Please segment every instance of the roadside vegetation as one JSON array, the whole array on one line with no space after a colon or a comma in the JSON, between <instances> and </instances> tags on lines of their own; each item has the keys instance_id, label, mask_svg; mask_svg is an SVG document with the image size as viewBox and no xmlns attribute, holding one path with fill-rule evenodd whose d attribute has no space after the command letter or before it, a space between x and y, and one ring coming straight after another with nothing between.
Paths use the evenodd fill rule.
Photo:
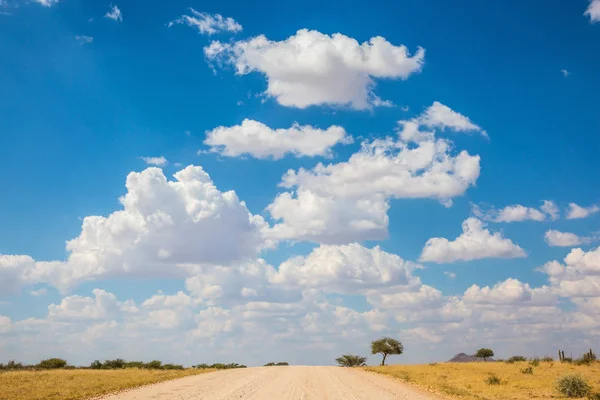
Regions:
<instances>
[{"instance_id":1,"label":"roadside vegetation","mask_svg":"<svg viewBox=\"0 0 600 400\"><path fill-rule=\"evenodd\" d=\"M225 364L219 363L209 365L201 364L188 368L181 365L165 363L158 360L147 362L118 359L101 361L97 359L88 366L71 366L66 360L58 358L51 358L35 364L25 364L13 360L5 364L0 362L0 400L81 400L116 392L145 385L224 369L241 368L247 367L236 363Z\"/></svg>"},{"instance_id":2,"label":"roadside vegetation","mask_svg":"<svg viewBox=\"0 0 600 400\"><path fill-rule=\"evenodd\" d=\"M481 358L481 362L463 362L431 363L427 365L401 365L370 367L364 369L395 377L402 381L449 397L470 400L499 400L510 399L514 400L572 398L600 400L600 363L591 351L574 360L566 357L562 361L556 361L551 357L529 359L523 356L513 356L505 360L489 361L494 352L489 349L481 349L476 354Z\"/></svg>"}]
</instances>

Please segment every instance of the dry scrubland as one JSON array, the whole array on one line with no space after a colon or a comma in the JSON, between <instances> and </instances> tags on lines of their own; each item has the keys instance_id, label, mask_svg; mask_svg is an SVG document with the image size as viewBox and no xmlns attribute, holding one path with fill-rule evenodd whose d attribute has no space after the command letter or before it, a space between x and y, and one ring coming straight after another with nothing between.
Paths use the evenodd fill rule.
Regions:
<instances>
[{"instance_id":1,"label":"dry scrubland","mask_svg":"<svg viewBox=\"0 0 600 400\"><path fill-rule=\"evenodd\" d=\"M366 370L392 376L403 381L452 398L486 400L501 400L550 399L565 398L556 389L555 383L558 378L566 374L578 374L585 378L592 388L594 393L600 392L600 363L595 363L589 366L555 362L554 363L540 362L538 366L532 366L533 374L525 374L520 371L531 366L528 362L519 362L511 364L500 362L478 362L476 363L441 363L433 365L396 365L380 367L367 367ZM485 382L492 373L500 378L502 383L498 385L490 385Z\"/></svg>"},{"instance_id":2,"label":"dry scrubland","mask_svg":"<svg viewBox=\"0 0 600 400\"><path fill-rule=\"evenodd\" d=\"M0 372L0 400L73 400L86 399L126 389L188 376L202 374L213 370L207 369L163 370L135 369L131 368L118 370L76 370L18 371Z\"/></svg>"}]
</instances>

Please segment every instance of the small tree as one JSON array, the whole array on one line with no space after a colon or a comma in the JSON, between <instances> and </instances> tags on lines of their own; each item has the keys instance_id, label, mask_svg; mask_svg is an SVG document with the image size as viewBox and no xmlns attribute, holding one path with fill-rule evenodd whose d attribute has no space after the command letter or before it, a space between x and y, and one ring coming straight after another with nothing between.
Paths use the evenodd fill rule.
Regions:
<instances>
[{"instance_id":1,"label":"small tree","mask_svg":"<svg viewBox=\"0 0 600 400\"><path fill-rule=\"evenodd\" d=\"M487 359L494 356L494 352L491 349L487 348L481 348L476 352L475 357L479 358L483 358L486 362L487 360Z\"/></svg>"},{"instance_id":2,"label":"small tree","mask_svg":"<svg viewBox=\"0 0 600 400\"><path fill-rule=\"evenodd\" d=\"M382 353L383 357L381 365L385 365L385 361L388 355L398 355L403 353L403 346L401 342L395 339L387 337L382 338L371 343L371 353L374 354Z\"/></svg>"},{"instance_id":3,"label":"small tree","mask_svg":"<svg viewBox=\"0 0 600 400\"><path fill-rule=\"evenodd\" d=\"M59 358L53 358L49 359L43 360L37 365L38 368L43 369L58 369L65 368L67 365L67 361Z\"/></svg>"},{"instance_id":4,"label":"small tree","mask_svg":"<svg viewBox=\"0 0 600 400\"><path fill-rule=\"evenodd\" d=\"M366 358L361 356L348 354L349 355L344 355L336 359L336 362L342 367L348 367L365 366L366 364Z\"/></svg>"}]
</instances>

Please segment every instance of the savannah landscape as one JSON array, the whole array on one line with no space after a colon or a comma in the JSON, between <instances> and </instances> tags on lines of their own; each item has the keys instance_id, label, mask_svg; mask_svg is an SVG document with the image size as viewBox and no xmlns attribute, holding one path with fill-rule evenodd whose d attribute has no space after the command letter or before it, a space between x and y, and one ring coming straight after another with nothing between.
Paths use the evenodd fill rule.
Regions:
<instances>
[{"instance_id":1,"label":"savannah landscape","mask_svg":"<svg viewBox=\"0 0 600 400\"><path fill-rule=\"evenodd\" d=\"M121 359L94 362L88 367L72 367L61 359L42 360L38 365L22 365L13 361L0 366L0 400L84 400L100 398L114 400L125 400L151 398L168 400L173 398L193 400L246 399L264 400L273 399L397 399L430 400L439 399L494 400L510 399L514 400L570 398L577 399L600 399L600 364L592 350L577 359L565 358L559 352L560 360L549 357L528 359L523 356L513 356L505 360L492 360L493 350L485 348L479 349L469 360L418 365L384 365L386 357L402 355L403 347L400 341L386 337L371 342L371 355L381 355L381 366L366 366L366 357L348 354L335 359L339 367L291 366L286 362L270 362L261 367L249 367L237 364L201 364L185 368L181 365L163 364L159 361L144 362L127 362Z\"/></svg>"},{"instance_id":2,"label":"savannah landscape","mask_svg":"<svg viewBox=\"0 0 600 400\"><path fill-rule=\"evenodd\" d=\"M515 400L600 399L600 163L600 0L313 0L293 1L0 0L0 400Z\"/></svg>"}]
</instances>

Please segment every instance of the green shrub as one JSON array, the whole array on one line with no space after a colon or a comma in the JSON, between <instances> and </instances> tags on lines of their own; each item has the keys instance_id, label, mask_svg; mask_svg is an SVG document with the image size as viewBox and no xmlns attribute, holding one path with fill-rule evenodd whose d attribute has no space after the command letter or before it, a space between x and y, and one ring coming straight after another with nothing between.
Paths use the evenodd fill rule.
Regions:
<instances>
[{"instance_id":1,"label":"green shrub","mask_svg":"<svg viewBox=\"0 0 600 400\"><path fill-rule=\"evenodd\" d=\"M67 365L67 361L59 358L53 358L49 359L43 360L37 365L38 368L43 369L58 369L65 368Z\"/></svg>"},{"instance_id":2,"label":"green shrub","mask_svg":"<svg viewBox=\"0 0 600 400\"><path fill-rule=\"evenodd\" d=\"M539 366L540 361L539 358L535 357L537 358L532 358L529 363L531 365L536 367Z\"/></svg>"},{"instance_id":3,"label":"green shrub","mask_svg":"<svg viewBox=\"0 0 600 400\"><path fill-rule=\"evenodd\" d=\"M336 358L336 361L340 367L350 367L365 366L366 364L366 357L362 357L357 355L348 354L342 356L338 358Z\"/></svg>"},{"instance_id":4,"label":"green shrub","mask_svg":"<svg viewBox=\"0 0 600 400\"><path fill-rule=\"evenodd\" d=\"M125 368L125 360L121 359L117 359L113 360L106 360L102 365L102 369L121 369Z\"/></svg>"},{"instance_id":5,"label":"green shrub","mask_svg":"<svg viewBox=\"0 0 600 400\"><path fill-rule=\"evenodd\" d=\"M164 364L163 366L162 364L162 369L167 370L182 370L185 368L181 365L169 364Z\"/></svg>"},{"instance_id":6,"label":"green shrub","mask_svg":"<svg viewBox=\"0 0 600 400\"><path fill-rule=\"evenodd\" d=\"M533 374L533 368L530 366L522 369L520 369L520 371L521 373L526 374Z\"/></svg>"},{"instance_id":7,"label":"green shrub","mask_svg":"<svg viewBox=\"0 0 600 400\"><path fill-rule=\"evenodd\" d=\"M437 362L432 362L428 364L431 366L436 366L437 364Z\"/></svg>"},{"instance_id":8,"label":"green shrub","mask_svg":"<svg viewBox=\"0 0 600 400\"><path fill-rule=\"evenodd\" d=\"M103 364L98 360L96 360L92 362L90 366L91 369L101 369L103 368Z\"/></svg>"},{"instance_id":9,"label":"green shrub","mask_svg":"<svg viewBox=\"0 0 600 400\"><path fill-rule=\"evenodd\" d=\"M195 366L192 367L196 368L201 369L207 369L211 367L208 364L204 363L201 364L199 364Z\"/></svg>"},{"instance_id":10,"label":"green shrub","mask_svg":"<svg viewBox=\"0 0 600 400\"><path fill-rule=\"evenodd\" d=\"M21 363L14 360L10 360L6 365L2 363L0 363L0 370L20 370L24 369L29 367L25 366Z\"/></svg>"},{"instance_id":11,"label":"green shrub","mask_svg":"<svg viewBox=\"0 0 600 400\"><path fill-rule=\"evenodd\" d=\"M501 380L496 374L490 373L488 377L486 378L485 382L489 385L498 385L502 384L502 382Z\"/></svg>"},{"instance_id":12,"label":"green shrub","mask_svg":"<svg viewBox=\"0 0 600 400\"><path fill-rule=\"evenodd\" d=\"M506 363L512 363L510 364L517 362L522 362L527 361L527 358L523 356L513 356L506 360Z\"/></svg>"},{"instance_id":13,"label":"green shrub","mask_svg":"<svg viewBox=\"0 0 600 400\"><path fill-rule=\"evenodd\" d=\"M572 362L576 365L588 365L588 366L594 363L597 359L595 354L593 353L585 353L579 358Z\"/></svg>"},{"instance_id":14,"label":"green shrub","mask_svg":"<svg viewBox=\"0 0 600 400\"><path fill-rule=\"evenodd\" d=\"M264 365L265 366L274 366L277 364L274 362L270 362Z\"/></svg>"},{"instance_id":15,"label":"green shrub","mask_svg":"<svg viewBox=\"0 0 600 400\"><path fill-rule=\"evenodd\" d=\"M125 362L124 364L124 368L136 368L140 369L145 368L145 363L140 361L131 361L129 362Z\"/></svg>"},{"instance_id":16,"label":"green shrub","mask_svg":"<svg viewBox=\"0 0 600 400\"><path fill-rule=\"evenodd\" d=\"M575 374L570 374L560 377L556 382L556 387L559 392L564 395L571 398L582 397L589 395L591 391L590 385L586 382L584 378L579 375Z\"/></svg>"},{"instance_id":17,"label":"green shrub","mask_svg":"<svg viewBox=\"0 0 600 400\"><path fill-rule=\"evenodd\" d=\"M289 363L287 362L279 362L275 365L278 366L289 366Z\"/></svg>"},{"instance_id":18,"label":"green shrub","mask_svg":"<svg viewBox=\"0 0 600 400\"><path fill-rule=\"evenodd\" d=\"M544 362L549 362L549 363L554 361L554 358L550 356L545 356L547 357L543 357L542 360Z\"/></svg>"},{"instance_id":19,"label":"green shrub","mask_svg":"<svg viewBox=\"0 0 600 400\"><path fill-rule=\"evenodd\" d=\"M158 360L154 360L147 363L146 363L144 367L148 369L161 369L162 367L162 362Z\"/></svg>"}]
</instances>

